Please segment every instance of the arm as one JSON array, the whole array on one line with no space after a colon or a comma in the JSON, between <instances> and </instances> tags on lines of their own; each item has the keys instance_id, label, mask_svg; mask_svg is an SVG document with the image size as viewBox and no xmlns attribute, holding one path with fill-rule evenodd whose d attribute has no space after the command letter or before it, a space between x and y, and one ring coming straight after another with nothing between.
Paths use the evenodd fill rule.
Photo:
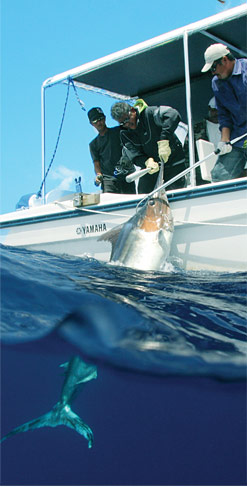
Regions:
<instances>
[{"instance_id":1,"label":"arm","mask_svg":"<svg viewBox=\"0 0 247 487\"><path fill-rule=\"evenodd\" d=\"M160 140L169 140L172 136L178 125L181 120L179 113L176 109L166 106L160 106L155 109L154 114L154 121L157 126L161 126L162 128L160 138Z\"/></svg>"},{"instance_id":2,"label":"arm","mask_svg":"<svg viewBox=\"0 0 247 487\"><path fill-rule=\"evenodd\" d=\"M135 145L131 139L131 135L126 131L122 131L121 130L120 135L121 142L123 146L123 155L128 158L131 162L133 164L142 168L145 168L145 162L147 159L147 155L140 149Z\"/></svg>"},{"instance_id":3,"label":"arm","mask_svg":"<svg viewBox=\"0 0 247 487\"><path fill-rule=\"evenodd\" d=\"M97 150L96 151L95 144L95 139L89 144L89 148L92 159L94 164L94 168L96 175L95 181L95 185L98 186L101 184L103 176L102 175L100 163Z\"/></svg>"},{"instance_id":4,"label":"arm","mask_svg":"<svg viewBox=\"0 0 247 487\"><path fill-rule=\"evenodd\" d=\"M221 132L223 131L222 130L226 128L231 132L232 126L232 117L230 111L222 104L221 99L221 95L219 91L218 84L218 80L213 78L212 83L212 89L215 97L218 114L219 128ZM224 132L224 136L229 135L229 139L227 140L230 140L230 135L227 133L226 135ZM223 133L222 133L222 137L223 137Z\"/></svg>"},{"instance_id":5,"label":"arm","mask_svg":"<svg viewBox=\"0 0 247 487\"><path fill-rule=\"evenodd\" d=\"M224 155L232 151L232 146L229 144L230 140L232 125L232 120L230 112L222 105L218 95L217 85L213 78L212 85L215 97L218 113L219 126L221 133L221 140L218 144L217 148L220 152L219 153L220 155Z\"/></svg>"},{"instance_id":6,"label":"arm","mask_svg":"<svg viewBox=\"0 0 247 487\"><path fill-rule=\"evenodd\" d=\"M172 137L181 119L179 113L174 109L170 107L164 106L160 106L162 107L157 107L154 113L154 120L157 125L162 127L160 136L160 140L157 142L158 146L158 152L160 160L165 163L168 161L171 154L171 149L169 143L169 141Z\"/></svg>"},{"instance_id":7,"label":"arm","mask_svg":"<svg viewBox=\"0 0 247 487\"><path fill-rule=\"evenodd\" d=\"M130 164L135 165L139 167L149 169L149 174L153 174L159 170L159 166L157 162L156 163L152 157L147 159L147 155L142 152L140 148L137 147L141 144L136 145L131 141L130 135L123 131L121 134L121 141L123 145L123 149L122 151L123 157L127 158L130 162Z\"/></svg>"},{"instance_id":8,"label":"arm","mask_svg":"<svg viewBox=\"0 0 247 487\"><path fill-rule=\"evenodd\" d=\"M94 163L94 168L96 175L98 174L102 174L100 164L101 163L97 160L93 161Z\"/></svg>"},{"instance_id":9,"label":"arm","mask_svg":"<svg viewBox=\"0 0 247 487\"><path fill-rule=\"evenodd\" d=\"M230 141L230 128L226 127L222 127L221 132L221 141L228 142Z\"/></svg>"}]
</instances>

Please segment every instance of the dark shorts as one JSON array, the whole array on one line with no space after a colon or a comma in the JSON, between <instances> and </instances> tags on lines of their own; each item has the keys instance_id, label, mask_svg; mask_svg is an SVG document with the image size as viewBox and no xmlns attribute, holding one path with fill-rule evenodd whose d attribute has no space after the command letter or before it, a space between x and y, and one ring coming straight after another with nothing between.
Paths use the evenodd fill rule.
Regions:
<instances>
[{"instance_id":1,"label":"dark shorts","mask_svg":"<svg viewBox=\"0 0 247 487\"><path fill-rule=\"evenodd\" d=\"M109 193L130 194L135 194L136 192L135 184L134 182L130 183L128 183L124 180L119 180L113 176L103 175L103 183L102 188L104 193Z\"/></svg>"},{"instance_id":2,"label":"dark shorts","mask_svg":"<svg viewBox=\"0 0 247 487\"><path fill-rule=\"evenodd\" d=\"M229 153L218 157L215 165L211 172L212 180L214 182L218 182L222 181L241 177L243 174L244 168L247 161L247 150L242 148L237 147L233 147L232 151Z\"/></svg>"}]
</instances>

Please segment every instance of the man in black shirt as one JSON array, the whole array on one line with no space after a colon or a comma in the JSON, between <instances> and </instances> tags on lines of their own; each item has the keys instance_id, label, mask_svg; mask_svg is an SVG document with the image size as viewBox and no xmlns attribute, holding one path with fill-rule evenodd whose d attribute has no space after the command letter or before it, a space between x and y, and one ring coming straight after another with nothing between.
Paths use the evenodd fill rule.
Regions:
<instances>
[{"instance_id":1,"label":"man in black shirt","mask_svg":"<svg viewBox=\"0 0 247 487\"><path fill-rule=\"evenodd\" d=\"M119 126L108 128L105 122L106 117L100 107L94 107L88 111L88 116L90 123L98 132L97 137L91 141L89 145L90 151L94 165L96 175L95 182L96 185L102 185L103 192L132 194L136 193L135 187L135 183L127 183L124 178L120 179L114 176L114 170L122 156L122 148L120 140L120 128Z\"/></svg>"},{"instance_id":2,"label":"man in black shirt","mask_svg":"<svg viewBox=\"0 0 247 487\"><path fill-rule=\"evenodd\" d=\"M133 107L124 102L119 102L114 104L111 109L111 114L113 119L119 122L121 129L121 141L129 158L133 164L142 168L146 167L150 169L149 173L140 179L138 186L138 193L147 193L152 191L155 185L159 168L158 160L165 162L165 177L167 181L185 169L185 162L184 155L181 143L174 133L181 119L179 113L170 106L149 107L142 99L138 99ZM170 186L169 189L175 189L184 187L185 181L183 177Z\"/></svg>"}]
</instances>

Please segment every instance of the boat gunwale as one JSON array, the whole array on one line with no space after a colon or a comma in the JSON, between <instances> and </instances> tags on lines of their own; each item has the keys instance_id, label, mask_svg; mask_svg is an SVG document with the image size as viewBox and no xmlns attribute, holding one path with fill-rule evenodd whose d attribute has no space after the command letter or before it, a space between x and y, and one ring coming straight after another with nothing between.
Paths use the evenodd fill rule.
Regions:
<instances>
[{"instance_id":1,"label":"boat gunwale","mask_svg":"<svg viewBox=\"0 0 247 487\"><path fill-rule=\"evenodd\" d=\"M0 221L0 229L4 229L14 227L32 224L36 224L51 221L74 218L79 218L77 217L88 215L90 211L95 214L103 212L109 214L114 211L119 211L134 208L143 197L143 195L139 195L140 197L135 199L115 202L103 203L95 205L90 205L78 208L71 209L53 213L29 216L13 220ZM167 196L170 203L178 201L188 200L215 195L239 191L247 189L247 178L240 178L242 179L231 180L213 184L209 184L187 188L182 188L178 190L171 191L167 191ZM46 204L36 208L41 208L45 210ZM60 203L64 203L57 201L48 205ZM26 211L31 210L28 207Z\"/></svg>"}]
</instances>

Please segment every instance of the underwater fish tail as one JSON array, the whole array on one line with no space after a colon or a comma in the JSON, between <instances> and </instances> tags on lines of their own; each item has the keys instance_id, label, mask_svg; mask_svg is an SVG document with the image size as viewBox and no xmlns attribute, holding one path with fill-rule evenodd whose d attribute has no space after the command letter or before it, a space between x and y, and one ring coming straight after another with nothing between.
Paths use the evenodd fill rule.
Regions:
<instances>
[{"instance_id":1,"label":"underwater fish tail","mask_svg":"<svg viewBox=\"0 0 247 487\"><path fill-rule=\"evenodd\" d=\"M83 422L79 416L73 412L68 404L63 404L59 401L53 408L50 412L35 419L25 423L19 427L15 428L2 438L1 442L14 435L32 430L43 427L55 427L61 425L69 427L73 429L86 438L88 442L88 447L91 448L93 443L93 433L89 426Z\"/></svg>"},{"instance_id":2,"label":"underwater fish tail","mask_svg":"<svg viewBox=\"0 0 247 487\"><path fill-rule=\"evenodd\" d=\"M65 380L62 389L61 397L57 404L53 407L51 411L33 420L27 422L12 430L0 440L1 442L14 435L43 427L55 427L61 425L63 425L71 428L87 439L89 448L91 448L93 443L93 433L90 427L82 421L78 415L72 411L70 404L79 387L83 384L93 379L97 378L97 370L96 366L84 363L79 357L73 357L70 361L60 365L65 368Z\"/></svg>"}]
</instances>

